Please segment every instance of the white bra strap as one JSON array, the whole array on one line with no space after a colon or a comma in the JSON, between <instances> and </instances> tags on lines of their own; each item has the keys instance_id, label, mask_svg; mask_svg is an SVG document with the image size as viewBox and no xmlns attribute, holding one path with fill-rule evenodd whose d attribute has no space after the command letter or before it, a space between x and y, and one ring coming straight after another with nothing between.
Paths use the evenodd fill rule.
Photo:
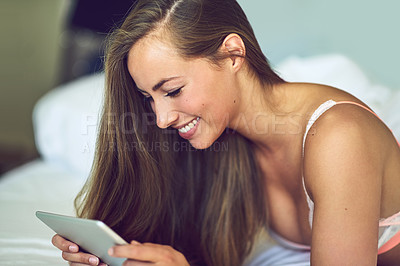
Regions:
<instances>
[{"instance_id":1,"label":"white bra strap","mask_svg":"<svg viewBox=\"0 0 400 266\"><path fill-rule=\"evenodd\" d=\"M307 135L310 129L318 118L325 112L335 105L336 103L336 102L332 100L328 100L319 106L311 116L307 124L304 136L303 136L302 155L303 157L304 155L304 148Z\"/></svg>"},{"instance_id":2,"label":"white bra strap","mask_svg":"<svg viewBox=\"0 0 400 266\"><path fill-rule=\"evenodd\" d=\"M307 124L304 136L303 137L302 153L302 157L304 157L304 148L307 135L310 129L318 118L325 112L335 105L337 103L336 102L332 100L328 100L319 106L311 116ZM304 178L304 175L302 175L302 181L303 187L306 197L309 209L309 220L310 228L312 228L313 215L314 209L314 203L311 199L308 192L307 191Z\"/></svg>"}]
</instances>

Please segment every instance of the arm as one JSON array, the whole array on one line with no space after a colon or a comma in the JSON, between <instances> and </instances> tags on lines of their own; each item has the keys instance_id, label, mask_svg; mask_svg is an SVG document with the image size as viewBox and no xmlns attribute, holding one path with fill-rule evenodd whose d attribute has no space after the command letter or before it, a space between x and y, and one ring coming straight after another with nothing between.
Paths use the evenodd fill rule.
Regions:
<instances>
[{"instance_id":1,"label":"arm","mask_svg":"<svg viewBox=\"0 0 400 266\"><path fill-rule=\"evenodd\" d=\"M378 225L380 214L381 182L384 156L379 150L380 137L374 119L358 108L353 106L342 106L329 113L319 121L314 136L309 136L306 143L306 151L304 159L304 172L308 191L310 191L315 204L314 218L313 223L311 261L313 265L376 265L377 259Z\"/></svg>"}]
</instances>

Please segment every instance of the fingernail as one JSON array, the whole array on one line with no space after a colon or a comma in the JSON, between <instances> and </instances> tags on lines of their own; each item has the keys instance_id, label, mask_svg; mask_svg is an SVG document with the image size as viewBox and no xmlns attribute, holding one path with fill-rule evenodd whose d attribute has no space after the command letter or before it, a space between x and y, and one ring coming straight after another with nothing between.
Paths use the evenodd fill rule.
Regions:
<instances>
[{"instance_id":1,"label":"fingernail","mask_svg":"<svg viewBox=\"0 0 400 266\"><path fill-rule=\"evenodd\" d=\"M133 241L132 239L131 244L137 245L141 244L140 243L134 240Z\"/></svg>"},{"instance_id":2,"label":"fingernail","mask_svg":"<svg viewBox=\"0 0 400 266\"><path fill-rule=\"evenodd\" d=\"M111 256L112 256L114 252L113 248L111 248L108 250L108 254Z\"/></svg>"},{"instance_id":3,"label":"fingernail","mask_svg":"<svg viewBox=\"0 0 400 266\"><path fill-rule=\"evenodd\" d=\"M68 248L70 252L78 252L78 247L76 246L70 245L72 246L68 246L70 247Z\"/></svg>"},{"instance_id":4,"label":"fingernail","mask_svg":"<svg viewBox=\"0 0 400 266\"><path fill-rule=\"evenodd\" d=\"M90 257L89 259L89 263L93 265L98 265L99 263L99 259L96 257Z\"/></svg>"}]
</instances>

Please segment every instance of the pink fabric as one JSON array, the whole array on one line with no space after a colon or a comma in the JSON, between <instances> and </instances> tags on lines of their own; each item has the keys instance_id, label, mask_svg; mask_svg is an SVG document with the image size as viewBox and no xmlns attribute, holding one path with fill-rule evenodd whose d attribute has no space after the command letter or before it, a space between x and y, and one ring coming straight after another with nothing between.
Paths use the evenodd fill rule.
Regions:
<instances>
[{"instance_id":1,"label":"pink fabric","mask_svg":"<svg viewBox=\"0 0 400 266\"><path fill-rule=\"evenodd\" d=\"M383 245L378 249L378 255L381 254L382 254L390 250L399 244L400 244L400 231L395 235Z\"/></svg>"},{"instance_id":2,"label":"pink fabric","mask_svg":"<svg viewBox=\"0 0 400 266\"><path fill-rule=\"evenodd\" d=\"M380 227L395 225L399 225L399 221L394 220L399 217L400 217L400 212L398 213L397 213L391 216L380 221L379 224Z\"/></svg>"}]
</instances>

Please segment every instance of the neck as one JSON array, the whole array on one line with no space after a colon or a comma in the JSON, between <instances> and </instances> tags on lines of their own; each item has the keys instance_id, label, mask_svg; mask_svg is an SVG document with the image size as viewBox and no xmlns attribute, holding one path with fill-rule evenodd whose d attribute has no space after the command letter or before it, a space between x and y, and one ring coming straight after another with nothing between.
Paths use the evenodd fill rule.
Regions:
<instances>
[{"instance_id":1,"label":"neck","mask_svg":"<svg viewBox=\"0 0 400 266\"><path fill-rule=\"evenodd\" d=\"M293 145L294 143L298 143L300 134L304 131L300 119L304 118L302 107L298 102L295 90L291 91L291 87L289 83L283 83L272 85L264 85L257 81L253 76L247 75L243 75L239 80L239 87L241 94L241 100L238 110L230 121L229 127L236 131L254 143L255 147L267 153L275 153Z\"/></svg>"}]
</instances>

